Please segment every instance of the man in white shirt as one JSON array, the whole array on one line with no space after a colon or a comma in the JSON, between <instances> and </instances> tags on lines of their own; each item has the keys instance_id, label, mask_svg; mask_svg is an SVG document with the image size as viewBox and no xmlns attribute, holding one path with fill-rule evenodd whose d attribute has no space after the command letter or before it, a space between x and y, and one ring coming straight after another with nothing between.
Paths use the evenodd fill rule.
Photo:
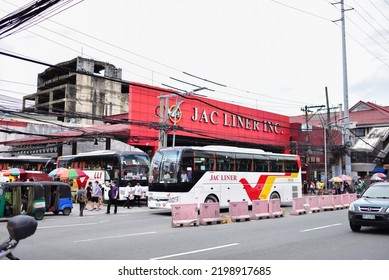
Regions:
<instances>
[{"instance_id":1,"label":"man in white shirt","mask_svg":"<svg viewBox=\"0 0 389 280\"><path fill-rule=\"evenodd\" d=\"M130 182L129 181L125 189L125 193L126 201L123 206L124 207L128 206L127 207L128 209L132 208L132 204L133 196L134 192L133 187L132 187Z\"/></svg>"}]
</instances>

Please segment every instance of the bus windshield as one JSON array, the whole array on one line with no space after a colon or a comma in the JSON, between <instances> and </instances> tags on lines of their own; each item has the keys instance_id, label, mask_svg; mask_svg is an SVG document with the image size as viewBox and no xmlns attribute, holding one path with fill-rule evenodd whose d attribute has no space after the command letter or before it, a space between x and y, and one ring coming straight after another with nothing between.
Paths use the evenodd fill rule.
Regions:
<instances>
[{"instance_id":1,"label":"bus windshield","mask_svg":"<svg viewBox=\"0 0 389 280\"><path fill-rule=\"evenodd\" d=\"M122 167L122 176L121 176L123 180L140 179L146 180L149 170L149 161L147 156L143 155L124 155L121 157Z\"/></svg>"},{"instance_id":2,"label":"bus windshield","mask_svg":"<svg viewBox=\"0 0 389 280\"><path fill-rule=\"evenodd\" d=\"M162 153L157 153L154 157L151 165L153 170L152 179L153 177L153 182L157 183L159 182L174 183L178 182L178 162L180 154L178 150L169 150Z\"/></svg>"}]
</instances>

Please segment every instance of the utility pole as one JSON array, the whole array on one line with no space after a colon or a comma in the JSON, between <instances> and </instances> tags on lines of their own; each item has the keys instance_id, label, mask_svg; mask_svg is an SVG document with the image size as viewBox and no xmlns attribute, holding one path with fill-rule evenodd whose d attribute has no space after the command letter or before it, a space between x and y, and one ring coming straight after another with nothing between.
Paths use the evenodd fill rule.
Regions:
<instances>
[{"instance_id":1,"label":"utility pole","mask_svg":"<svg viewBox=\"0 0 389 280\"><path fill-rule=\"evenodd\" d=\"M307 106L307 105L303 108L300 109L305 113L305 129L301 129L306 132L305 136L306 140L305 151L305 163L307 167L307 178L309 178L309 153L310 147L309 143L310 143L309 135L309 131L313 130L311 129L309 129L309 125L308 123L311 118L319 111L324 107L324 105L314 106ZM312 108L318 108L316 112L310 117L308 117L308 112L313 113L313 111L309 110Z\"/></svg>"},{"instance_id":2,"label":"utility pole","mask_svg":"<svg viewBox=\"0 0 389 280\"><path fill-rule=\"evenodd\" d=\"M351 144L349 130L349 118L348 95L348 86L347 67L346 44L345 21L345 12L353 9L349 9L345 10L344 5L344 0L340 0L342 1L333 4L341 4L341 19L342 41L343 75L343 82L344 114L344 134L343 132L344 138L344 146L345 156L344 154L345 162L345 174L349 176L351 175L351 163L350 150Z\"/></svg>"},{"instance_id":3,"label":"utility pole","mask_svg":"<svg viewBox=\"0 0 389 280\"><path fill-rule=\"evenodd\" d=\"M168 130L171 126L167 124L170 117L174 117L174 121L173 130L174 130L172 144L173 148L175 145L175 134L176 127L177 115L180 109L180 105L183 103L183 99L178 100L178 94L172 94L168 95L161 95L157 98L160 98L159 119L160 126L159 131L159 148L167 147L168 134ZM208 88L201 87L188 92L180 94L185 97L186 96L195 94L195 92ZM169 101L170 97L177 97L176 102L173 109L170 112Z\"/></svg>"}]
</instances>

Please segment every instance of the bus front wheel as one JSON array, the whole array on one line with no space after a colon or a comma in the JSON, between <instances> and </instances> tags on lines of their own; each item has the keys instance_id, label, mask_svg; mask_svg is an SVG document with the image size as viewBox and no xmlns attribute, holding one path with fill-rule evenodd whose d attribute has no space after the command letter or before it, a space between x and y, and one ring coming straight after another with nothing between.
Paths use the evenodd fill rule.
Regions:
<instances>
[{"instance_id":1,"label":"bus front wheel","mask_svg":"<svg viewBox=\"0 0 389 280\"><path fill-rule=\"evenodd\" d=\"M204 202L207 203L217 203L218 201L217 197L214 195L208 195L205 200Z\"/></svg>"},{"instance_id":2,"label":"bus front wheel","mask_svg":"<svg viewBox=\"0 0 389 280\"><path fill-rule=\"evenodd\" d=\"M279 199L280 201L280 196L278 192L273 192L272 194L271 192L270 199Z\"/></svg>"}]
</instances>

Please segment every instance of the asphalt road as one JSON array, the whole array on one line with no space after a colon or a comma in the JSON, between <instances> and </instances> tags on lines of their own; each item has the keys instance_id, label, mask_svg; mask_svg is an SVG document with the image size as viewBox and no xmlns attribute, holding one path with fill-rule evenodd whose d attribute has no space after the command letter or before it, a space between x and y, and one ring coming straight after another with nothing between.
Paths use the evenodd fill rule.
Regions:
<instances>
[{"instance_id":1,"label":"asphalt road","mask_svg":"<svg viewBox=\"0 0 389 280\"><path fill-rule=\"evenodd\" d=\"M163 210L152 210L145 207L129 209L119 207L118 214L104 214L105 210L97 211L86 211L83 217L78 217L78 204L69 216L47 214L39 223L36 233L28 239L21 241L14 254L24 260L197 260L385 260L389 259L389 252L386 247L389 230L364 228L357 234L348 229L347 209L293 216L289 214L290 207L285 207L286 213L284 217L235 223L175 228L171 226L171 214ZM3 241L7 235L6 230L6 222L1 222L0 227L0 240Z\"/></svg>"}]
</instances>

